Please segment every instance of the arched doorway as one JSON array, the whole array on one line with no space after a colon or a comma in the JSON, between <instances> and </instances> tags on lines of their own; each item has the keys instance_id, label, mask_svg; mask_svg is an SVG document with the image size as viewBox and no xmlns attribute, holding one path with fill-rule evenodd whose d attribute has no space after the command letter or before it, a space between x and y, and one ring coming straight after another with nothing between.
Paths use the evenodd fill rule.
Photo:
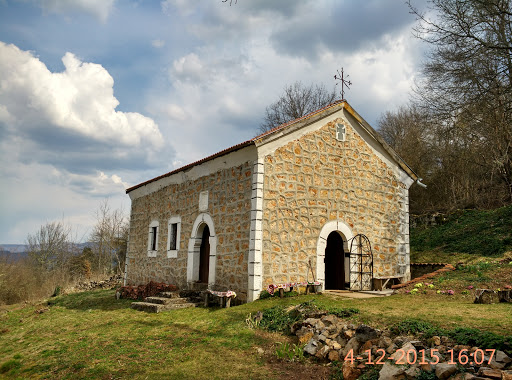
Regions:
<instances>
[{"instance_id":1,"label":"arched doorway","mask_svg":"<svg viewBox=\"0 0 512 380\"><path fill-rule=\"evenodd\" d=\"M188 246L187 275L187 282L192 283L199 282L206 283L210 286L215 285L216 272L215 274L216 264L216 251L217 239L215 233L215 226L211 217L205 213L198 215L193 225L191 235Z\"/></svg>"},{"instance_id":2,"label":"arched doorway","mask_svg":"<svg viewBox=\"0 0 512 380\"><path fill-rule=\"evenodd\" d=\"M208 283L209 272L210 250L210 241L209 243L210 235L210 231L208 225L205 224L203 229L201 243L200 247L199 270L199 282Z\"/></svg>"},{"instance_id":3,"label":"arched doorway","mask_svg":"<svg viewBox=\"0 0 512 380\"><path fill-rule=\"evenodd\" d=\"M332 231L327 238L327 244L325 250L325 289L345 289L345 263L344 240L338 231Z\"/></svg>"},{"instance_id":4,"label":"arched doorway","mask_svg":"<svg viewBox=\"0 0 512 380\"><path fill-rule=\"evenodd\" d=\"M326 275L330 273L330 269L325 269L332 267L330 260L330 258L326 260L327 241L332 232L337 234L343 243L341 245L344 254L343 271L342 270L344 285L344 289L350 289L351 285L349 272L350 264L350 248L347 243L353 238L353 234L349 226L341 220L333 220L326 223L321 229L317 243L316 280L322 282L325 290L326 282ZM341 241L338 240L333 246L335 247ZM330 239L337 239L339 238L335 236ZM332 286L331 282L329 285Z\"/></svg>"}]
</instances>

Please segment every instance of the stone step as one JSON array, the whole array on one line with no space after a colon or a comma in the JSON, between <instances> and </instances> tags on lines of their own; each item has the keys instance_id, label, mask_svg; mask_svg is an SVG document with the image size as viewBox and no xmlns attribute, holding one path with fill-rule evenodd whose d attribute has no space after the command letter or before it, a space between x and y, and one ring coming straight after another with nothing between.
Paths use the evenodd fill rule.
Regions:
<instances>
[{"instance_id":1,"label":"stone step","mask_svg":"<svg viewBox=\"0 0 512 380\"><path fill-rule=\"evenodd\" d=\"M177 303L173 302L165 305L163 304L159 304L147 302L134 302L130 305L133 309L150 313L157 313L165 311L185 308L198 307L202 305L202 303L188 302L181 302Z\"/></svg>"},{"instance_id":2,"label":"stone step","mask_svg":"<svg viewBox=\"0 0 512 380\"><path fill-rule=\"evenodd\" d=\"M176 298L180 297L180 291L174 291L170 292L161 292L157 295L158 297L167 298Z\"/></svg>"},{"instance_id":3,"label":"stone step","mask_svg":"<svg viewBox=\"0 0 512 380\"><path fill-rule=\"evenodd\" d=\"M166 309L166 305L159 304L146 302L134 302L131 304L131 308L136 310L141 311L152 313L157 313Z\"/></svg>"},{"instance_id":4,"label":"stone step","mask_svg":"<svg viewBox=\"0 0 512 380\"><path fill-rule=\"evenodd\" d=\"M187 303L193 302L193 300L191 300L188 298L180 298L182 297L178 298L171 299L169 303L167 304L171 305L171 304L175 305Z\"/></svg>"},{"instance_id":5,"label":"stone step","mask_svg":"<svg viewBox=\"0 0 512 380\"><path fill-rule=\"evenodd\" d=\"M173 303L165 306L166 308L166 310L179 309L185 308L198 307L202 305L202 301L201 303L190 302L187 302L183 303Z\"/></svg>"},{"instance_id":6,"label":"stone step","mask_svg":"<svg viewBox=\"0 0 512 380\"><path fill-rule=\"evenodd\" d=\"M173 298L161 297L154 296L150 297L146 297L144 301L144 302L158 304L166 305L175 301L175 300L179 300L179 298Z\"/></svg>"}]
</instances>

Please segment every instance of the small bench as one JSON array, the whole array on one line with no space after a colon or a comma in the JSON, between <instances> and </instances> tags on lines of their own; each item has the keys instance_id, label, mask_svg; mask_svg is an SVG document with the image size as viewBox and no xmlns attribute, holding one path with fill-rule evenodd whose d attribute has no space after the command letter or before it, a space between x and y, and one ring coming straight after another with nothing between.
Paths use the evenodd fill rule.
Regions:
<instances>
[{"instance_id":1,"label":"small bench","mask_svg":"<svg viewBox=\"0 0 512 380\"><path fill-rule=\"evenodd\" d=\"M229 308L231 304L232 299L236 298L236 292L229 290L225 292L215 291L207 289L204 294L204 307L208 307L211 300L217 300L221 308L224 307Z\"/></svg>"},{"instance_id":2,"label":"small bench","mask_svg":"<svg viewBox=\"0 0 512 380\"><path fill-rule=\"evenodd\" d=\"M374 289L377 290L384 290L390 281L391 280L398 280L401 283L403 279L403 276L382 276L378 277L373 277L373 281ZM392 281L392 286L394 281Z\"/></svg>"},{"instance_id":3,"label":"small bench","mask_svg":"<svg viewBox=\"0 0 512 380\"><path fill-rule=\"evenodd\" d=\"M310 292L317 293L317 287L321 287L322 283L317 281L311 282L304 281L306 282L296 282L277 284L269 284L267 287L267 291L270 295L274 295L275 291L278 290L280 298L283 298L285 289L291 292L295 287L304 286L306 287L306 295Z\"/></svg>"}]
</instances>

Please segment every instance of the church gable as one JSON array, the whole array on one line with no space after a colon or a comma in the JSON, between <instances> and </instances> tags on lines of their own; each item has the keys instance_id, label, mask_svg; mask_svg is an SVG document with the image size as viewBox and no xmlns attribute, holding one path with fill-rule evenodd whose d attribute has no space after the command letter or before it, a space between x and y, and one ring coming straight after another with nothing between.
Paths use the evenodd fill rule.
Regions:
<instances>
[{"instance_id":1,"label":"church gable","mask_svg":"<svg viewBox=\"0 0 512 380\"><path fill-rule=\"evenodd\" d=\"M362 135L362 128L343 112L338 112L290 134L286 143L279 146L280 139L271 142L271 147L261 147L264 165L262 242L262 278L263 286L273 283L300 282L313 279L325 281L325 246L319 250L319 238L322 228L329 223L335 221L347 226L348 233L343 238L345 251L349 250L350 238L361 233L366 235L371 241L374 253L375 276L408 276L408 228L400 226L408 223L408 188L413 181L381 146L378 151L379 141L370 144ZM347 269L343 281L350 288L350 275ZM315 268L313 273L307 267L311 264ZM351 264L347 261L345 269Z\"/></svg>"}]
</instances>

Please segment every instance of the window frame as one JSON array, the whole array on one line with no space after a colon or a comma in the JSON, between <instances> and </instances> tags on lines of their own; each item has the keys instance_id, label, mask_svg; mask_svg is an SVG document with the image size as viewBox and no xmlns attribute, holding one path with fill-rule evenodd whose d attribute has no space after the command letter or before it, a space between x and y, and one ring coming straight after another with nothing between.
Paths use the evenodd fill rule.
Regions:
<instances>
[{"instance_id":1,"label":"window frame","mask_svg":"<svg viewBox=\"0 0 512 380\"><path fill-rule=\"evenodd\" d=\"M156 257L158 251L159 245L158 239L159 237L159 223L157 220L153 220L150 224L149 227L148 236L148 240L147 253L148 257Z\"/></svg>"},{"instance_id":2,"label":"window frame","mask_svg":"<svg viewBox=\"0 0 512 380\"><path fill-rule=\"evenodd\" d=\"M167 258L177 258L179 250L180 245L181 225L181 216L173 216L169 218L168 223L167 247ZM176 224L176 228L175 249L171 249L171 244L172 238L171 240L172 227L170 227L174 224Z\"/></svg>"}]
</instances>

